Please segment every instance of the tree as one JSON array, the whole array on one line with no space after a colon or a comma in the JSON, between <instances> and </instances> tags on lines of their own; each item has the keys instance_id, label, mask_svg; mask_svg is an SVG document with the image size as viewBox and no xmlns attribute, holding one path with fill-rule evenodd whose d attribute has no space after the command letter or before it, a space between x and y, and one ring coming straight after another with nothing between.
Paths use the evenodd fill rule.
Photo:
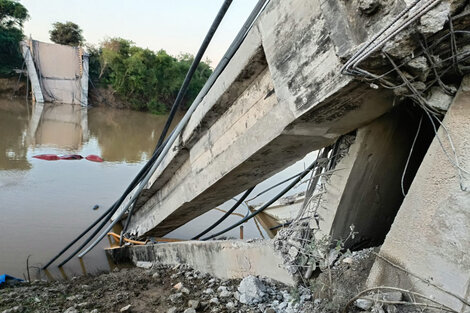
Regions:
<instances>
[{"instance_id":1,"label":"tree","mask_svg":"<svg viewBox=\"0 0 470 313\"><path fill-rule=\"evenodd\" d=\"M20 67L21 65L22 59L19 47L19 43L23 38L23 32L22 30L23 24L29 17L27 9L21 4L12 0L0 0L0 75L2 76L9 75L15 67Z\"/></svg>"},{"instance_id":2,"label":"tree","mask_svg":"<svg viewBox=\"0 0 470 313\"><path fill-rule=\"evenodd\" d=\"M77 46L81 45L84 41L82 34L82 29L76 24L72 22L68 21L65 23L57 22L53 23L53 28L50 32L50 40L55 43L64 45Z\"/></svg>"}]
</instances>

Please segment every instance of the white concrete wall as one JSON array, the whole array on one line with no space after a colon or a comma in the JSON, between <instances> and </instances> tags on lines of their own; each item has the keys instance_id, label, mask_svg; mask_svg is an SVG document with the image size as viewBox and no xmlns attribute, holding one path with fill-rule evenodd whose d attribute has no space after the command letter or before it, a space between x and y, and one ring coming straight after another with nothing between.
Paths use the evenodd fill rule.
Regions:
<instances>
[{"instance_id":1,"label":"white concrete wall","mask_svg":"<svg viewBox=\"0 0 470 313\"><path fill-rule=\"evenodd\" d=\"M419 292L436 299L460 312L470 312L470 307L465 307L460 301L440 289L446 290L470 302L470 175L463 173L462 181L459 180L458 172L445 154L437 138L435 138L426 155L380 251L380 255L400 266L410 273L430 282L429 284L392 266L378 257L368 279L368 286L397 286ZM443 121L449 131L462 167L468 171L470 167L470 80L467 76ZM441 126L438 133L446 150L452 157L452 149ZM438 285L438 289L430 284ZM461 190L460 183L465 190Z\"/></svg>"}]
</instances>

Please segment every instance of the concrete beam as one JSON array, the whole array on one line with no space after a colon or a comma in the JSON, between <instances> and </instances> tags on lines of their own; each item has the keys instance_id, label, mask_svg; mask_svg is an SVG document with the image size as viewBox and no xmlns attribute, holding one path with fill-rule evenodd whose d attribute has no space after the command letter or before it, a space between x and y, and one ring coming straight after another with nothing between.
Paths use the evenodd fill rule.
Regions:
<instances>
[{"instance_id":1,"label":"concrete beam","mask_svg":"<svg viewBox=\"0 0 470 313\"><path fill-rule=\"evenodd\" d=\"M393 97L387 90L377 90L358 83L340 73L342 61L337 52L338 47L335 42L349 38L336 38L337 34L332 34L330 22L341 19L337 12L330 12L322 1L280 0L270 2L233 58L194 114L183 133L152 177L136 206L137 210L129 229L132 234L162 236L300 159L308 152L330 144L338 137L372 121L392 108ZM382 20L378 19L371 22L373 26L387 22L388 17ZM357 47L353 40L348 46Z\"/></svg>"},{"instance_id":2,"label":"concrete beam","mask_svg":"<svg viewBox=\"0 0 470 313\"><path fill-rule=\"evenodd\" d=\"M429 148L380 251L381 256L399 267L395 266L378 257L368 278L368 286L394 286L412 290L431 297L459 312L470 312L470 307L463 304L458 297L470 303L470 227L470 175L463 173L461 179L456 168L448 158L443 149L453 158L452 149L442 126L437 133L444 147L436 137ZM470 165L470 77L466 76L443 122L452 138L461 167L469 171Z\"/></svg>"},{"instance_id":3,"label":"concrete beam","mask_svg":"<svg viewBox=\"0 0 470 313\"><path fill-rule=\"evenodd\" d=\"M33 95L36 102L43 103L44 99L35 66L30 49L26 42L22 41L20 44L27 69L29 80L30 78Z\"/></svg>"},{"instance_id":4,"label":"concrete beam","mask_svg":"<svg viewBox=\"0 0 470 313\"><path fill-rule=\"evenodd\" d=\"M401 179L413 140L413 135L417 128L418 121L414 120L405 110L398 108L369 124L358 129L355 135L348 135L345 141L354 141L349 147L347 142L342 142L338 152L340 158L327 182L324 195L318 212L321 218L320 228L326 235L331 235L333 240L344 239L350 234L350 225L354 225L357 236L346 243L349 247L353 246L368 247L381 245L403 200L401 189ZM416 170L410 165L407 170L407 176L413 176Z\"/></svg>"},{"instance_id":5,"label":"concrete beam","mask_svg":"<svg viewBox=\"0 0 470 313\"><path fill-rule=\"evenodd\" d=\"M289 285L293 285L293 279L283 267L282 259L274 252L272 242L270 241L257 241L250 243L242 241L228 240L230 241L215 241L203 242L195 241L139 246L131 246L115 249L107 250L107 252L117 264L125 262L131 262L135 264L140 261L166 265L173 265L186 264L199 271L210 274L221 279L228 279L243 278L249 275L257 275L273 279Z\"/></svg>"}]
</instances>

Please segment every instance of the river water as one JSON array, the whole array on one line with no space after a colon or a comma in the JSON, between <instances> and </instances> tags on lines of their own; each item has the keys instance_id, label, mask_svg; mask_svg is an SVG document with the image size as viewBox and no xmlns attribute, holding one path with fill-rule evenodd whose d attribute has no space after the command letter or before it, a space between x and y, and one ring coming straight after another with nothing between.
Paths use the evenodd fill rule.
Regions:
<instances>
[{"instance_id":1,"label":"river water","mask_svg":"<svg viewBox=\"0 0 470 313\"><path fill-rule=\"evenodd\" d=\"M0 98L0 275L5 273L21 278L27 275L26 264L28 256L31 275L36 275L40 266L44 264L107 209L120 195L151 155L167 117L132 111L98 107L86 109L75 105L55 104L34 105L22 99ZM64 267L64 271L59 271L52 265L49 275L58 278L109 270L113 266L107 259L103 249L110 245L106 239L85 258L81 265L75 258ZM168 237L187 239L197 234L223 214L216 210L212 210L169 234ZM101 156L105 162L97 163L86 160L70 160L48 161L32 158L39 154L79 154L83 156L94 154ZM310 154L306 160L297 163L259 186L258 190L300 170L305 166L304 162L314 157ZM261 237L258 229L251 220L245 226L245 238ZM231 215L216 231L236 221L241 217ZM230 231L227 236L238 237L239 229ZM276 189L257 200L262 201L274 193ZM246 208L239 208L238 213L246 215ZM229 201L220 207L227 208L234 202ZM92 209L96 205L100 207L96 210Z\"/></svg>"}]
</instances>

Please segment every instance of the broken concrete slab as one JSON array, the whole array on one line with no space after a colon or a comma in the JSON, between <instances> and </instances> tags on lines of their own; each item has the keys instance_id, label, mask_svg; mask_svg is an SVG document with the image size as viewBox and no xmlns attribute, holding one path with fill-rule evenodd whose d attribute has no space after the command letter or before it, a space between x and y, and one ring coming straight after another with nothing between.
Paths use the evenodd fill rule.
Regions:
<instances>
[{"instance_id":1,"label":"broken concrete slab","mask_svg":"<svg viewBox=\"0 0 470 313\"><path fill-rule=\"evenodd\" d=\"M139 246L128 246L107 251L117 264L125 262L131 262L135 264L139 262L152 262L157 264L172 265L187 264L192 268L201 272L211 274L220 279L239 278L243 278L250 275L257 275L270 278L291 285L293 284L293 279L283 267L282 259L274 251L272 242L268 240L261 240L248 243L243 241L233 240L225 241L192 241Z\"/></svg>"}]
</instances>

